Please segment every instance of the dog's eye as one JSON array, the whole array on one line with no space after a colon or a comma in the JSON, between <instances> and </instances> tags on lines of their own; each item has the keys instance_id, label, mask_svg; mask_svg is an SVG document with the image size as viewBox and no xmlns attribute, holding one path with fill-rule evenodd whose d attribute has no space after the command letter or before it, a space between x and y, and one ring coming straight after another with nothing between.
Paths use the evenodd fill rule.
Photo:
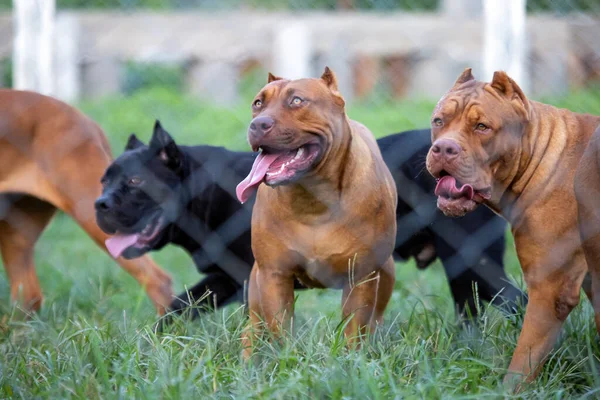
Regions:
<instances>
[{"instance_id":1,"label":"dog's eye","mask_svg":"<svg viewBox=\"0 0 600 400\"><path fill-rule=\"evenodd\" d=\"M303 103L303 100L299 97L295 96L297 97L293 97L293 99L291 101L291 105L297 106Z\"/></svg>"},{"instance_id":2,"label":"dog's eye","mask_svg":"<svg viewBox=\"0 0 600 400\"><path fill-rule=\"evenodd\" d=\"M128 180L128 184L132 186L137 186L141 184L142 183L142 179L138 177L133 177Z\"/></svg>"},{"instance_id":3,"label":"dog's eye","mask_svg":"<svg viewBox=\"0 0 600 400\"><path fill-rule=\"evenodd\" d=\"M441 127L443 124L443 122L441 118L434 118L432 122L433 125L437 127Z\"/></svg>"},{"instance_id":4,"label":"dog's eye","mask_svg":"<svg viewBox=\"0 0 600 400\"><path fill-rule=\"evenodd\" d=\"M476 126L476 130L484 132L491 128L488 127L488 126L482 123L478 123Z\"/></svg>"},{"instance_id":5,"label":"dog's eye","mask_svg":"<svg viewBox=\"0 0 600 400\"><path fill-rule=\"evenodd\" d=\"M253 102L253 107L256 108L260 108L262 105L262 101L259 99L258 99Z\"/></svg>"}]
</instances>

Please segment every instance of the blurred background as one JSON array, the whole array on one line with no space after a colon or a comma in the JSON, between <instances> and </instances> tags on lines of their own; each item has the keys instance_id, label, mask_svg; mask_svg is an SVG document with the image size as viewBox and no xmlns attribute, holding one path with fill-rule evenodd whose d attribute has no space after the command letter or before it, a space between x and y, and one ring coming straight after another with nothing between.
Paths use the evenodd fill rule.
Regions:
<instances>
[{"instance_id":1,"label":"blurred background","mask_svg":"<svg viewBox=\"0 0 600 400\"><path fill-rule=\"evenodd\" d=\"M117 156L131 131L144 140L148 140L156 117L180 144L209 144L249 151L246 136L252 98L266 82L267 72L289 78L320 75L326 64L336 72L352 118L364 123L379 137L395 132L428 126L433 107L465 67L472 67L476 78L489 81L494 70L504 69L519 83L529 97L577 111L600 114L600 1L594 0L140 0L0 0L0 81L3 86L33 90L52 95L81 109L103 127ZM75 304L94 312L138 307L151 317L152 309L141 288L106 256L66 217L60 214L38 245L37 261L48 304ZM411 308L417 301L429 308L453 312L444 272L439 265L421 273L413 266L401 266L395 296ZM173 275L176 293L199 279L190 257L172 246L153 256ZM520 266L511 245L506 256L508 271L520 281ZM331 312L337 312L338 294L331 295ZM8 295L6 278L0 280L0 292ZM322 304L314 295L304 301ZM131 293L138 293L138 303L130 300Z\"/></svg>"},{"instance_id":2,"label":"blurred background","mask_svg":"<svg viewBox=\"0 0 600 400\"><path fill-rule=\"evenodd\" d=\"M505 69L532 98L562 98L575 91L592 88L600 77L600 1L594 0L200 0L0 0L0 53L2 86L37 90L77 105L133 97L139 100L176 94L203 106L188 115L178 115L177 119L191 119L205 107L231 109L242 104L246 105L265 82L267 71L289 78L319 75L326 64L337 73L342 93L349 104L360 109L409 100L435 102L452 84L465 67L472 67L478 79L490 79L494 70ZM419 113L409 113L417 126L428 125ZM406 128L404 124L384 126L387 133Z\"/></svg>"}]
</instances>

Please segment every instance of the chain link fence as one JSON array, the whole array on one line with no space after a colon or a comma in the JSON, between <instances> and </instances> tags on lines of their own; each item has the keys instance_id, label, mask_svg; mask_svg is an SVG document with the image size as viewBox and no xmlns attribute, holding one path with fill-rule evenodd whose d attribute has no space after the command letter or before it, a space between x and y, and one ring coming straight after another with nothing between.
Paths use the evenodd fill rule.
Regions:
<instances>
[{"instance_id":1,"label":"chain link fence","mask_svg":"<svg viewBox=\"0 0 600 400\"><path fill-rule=\"evenodd\" d=\"M83 109L104 128L116 154L120 154L130 131L138 132L147 141L153 120L160 118L178 143L192 145L209 144L249 151L245 136L250 119L250 100L266 82L267 71L288 77L317 76L328 64L338 75L341 91L347 101L349 116L366 124L379 139L398 131L427 127L434 104L466 66L473 66L476 78L482 78L483 29L481 1L471 0L147 0L58 0L56 6L54 58L52 64L56 85L53 94ZM489 300L509 281L503 272L506 224L489 210L480 208L476 214L459 220L444 218L435 208L432 183L422 176L428 136L424 131L412 142L390 142L384 156L395 176L399 194L397 260L414 258L421 267L441 256L456 301L463 304L472 300L474 283L487 292L483 297ZM527 2L526 77L529 96L583 112L600 114L600 4L593 0L531 0ZM219 266L219 276L234 283L232 295L238 296L250 266L239 254L230 254L231 245L244 239L249 247L249 213L246 207L233 214L231 219L213 225L193 214L170 222L186 221L178 227L203 246L191 254L201 272L215 273L211 268ZM228 194L243 177L238 172L219 172L228 179L207 183L216 170L229 167L216 155L200 166L184 185L200 185L198 196L220 183ZM13 68L10 56L13 46L11 2L0 1L4 11L0 16L0 52L4 87L12 85ZM520 294L512 292L509 300L516 301Z\"/></svg>"}]
</instances>

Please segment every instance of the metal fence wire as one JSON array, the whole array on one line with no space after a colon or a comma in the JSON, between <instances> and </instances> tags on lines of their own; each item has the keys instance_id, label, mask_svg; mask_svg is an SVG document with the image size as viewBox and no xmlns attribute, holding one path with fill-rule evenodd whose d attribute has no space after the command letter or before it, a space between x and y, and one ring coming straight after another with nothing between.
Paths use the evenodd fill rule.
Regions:
<instances>
[{"instance_id":1,"label":"metal fence wire","mask_svg":"<svg viewBox=\"0 0 600 400\"><path fill-rule=\"evenodd\" d=\"M336 72L342 93L359 121L361 115L374 115L408 101L417 101L414 114L402 115L402 126L387 126L388 134L411 128L426 128L434 102L449 88L466 65L482 70L483 36L482 1L473 0L58 0L53 28L55 53L52 63L52 94L74 105L94 103L103 99L132 98L150 103L164 90L230 111L226 124L236 137L232 148L246 151L250 166L253 159L245 142L245 130L250 121L249 102L265 82L267 70L287 77L318 76L326 64ZM413 141L386 142L384 157L395 177L399 195L397 259L416 258L423 266L440 255L457 303L472 303L474 281L490 300L504 286L504 294L514 303L520 296L503 271L506 223L482 206L476 214L460 219L444 218L436 208L431 178L425 178L424 157L430 136L421 131ZM527 5L526 57L524 83L529 96L536 99L561 99L571 93L594 88L600 78L600 3L594 0L528 0ZM241 240L249 241L250 205L239 208L224 220L219 220L222 204L209 204L211 216L186 205L181 214L171 220L172 232L184 233L199 244L190 254L200 270L206 274L226 275L232 286L218 303L240 298L251 266L230 249ZM189 161L190 173L176 190L193 191L190 199L210 198L215 190L231 194L244 175L232 167L240 155L224 156L220 149ZM0 14L0 53L4 86L11 86L14 68L11 1L0 1L5 11ZM211 111L184 107L173 119L193 118ZM597 108L574 111L600 112L600 91L594 90L591 101L582 105ZM221 126L201 127L214 133L215 141L228 146L227 139L218 139ZM180 143L177 130L165 125L175 140ZM190 134L183 142L191 145ZM138 132L141 138L148 138L145 132ZM378 138L387 132L377 131Z\"/></svg>"}]
</instances>

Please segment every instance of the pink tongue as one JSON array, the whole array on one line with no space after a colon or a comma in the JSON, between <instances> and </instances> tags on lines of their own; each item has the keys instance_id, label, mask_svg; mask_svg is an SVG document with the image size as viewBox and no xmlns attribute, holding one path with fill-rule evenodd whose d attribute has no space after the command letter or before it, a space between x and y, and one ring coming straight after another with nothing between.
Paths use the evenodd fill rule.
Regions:
<instances>
[{"instance_id":1,"label":"pink tongue","mask_svg":"<svg viewBox=\"0 0 600 400\"><path fill-rule=\"evenodd\" d=\"M266 154L262 151L257 157L248 176L243 181L239 183L236 189L236 194L238 199L241 203L245 203L254 192L263 180L269 167L280 155L278 154Z\"/></svg>"},{"instance_id":2,"label":"pink tongue","mask_svg":"<svg viewBox=\"0 0 600 400\"><path fill-rule=\"evenodd\" d=\"M439 180L437 184L434 192L436 196L441 196L456 199L463 197L465 197L472 201L474 194L474 190L472 186L468 184L464 184L461 188L456 188L456 181L454 177L448 175L443 177Z\"/></svg>"},{"instance_id":3,"label":"pink tongue","mask_svg":"<svg viewBox=\"0 0 600 400\"><path fill-rule=\"evenodd\" d=\"M109 252L115 259L121 256L121 255L127 248L131 246L137 242L139 238L139 234L130 234L126 235L120 234L116 234L105 241L105 244Z\"/></svg>"}]
</instances>

